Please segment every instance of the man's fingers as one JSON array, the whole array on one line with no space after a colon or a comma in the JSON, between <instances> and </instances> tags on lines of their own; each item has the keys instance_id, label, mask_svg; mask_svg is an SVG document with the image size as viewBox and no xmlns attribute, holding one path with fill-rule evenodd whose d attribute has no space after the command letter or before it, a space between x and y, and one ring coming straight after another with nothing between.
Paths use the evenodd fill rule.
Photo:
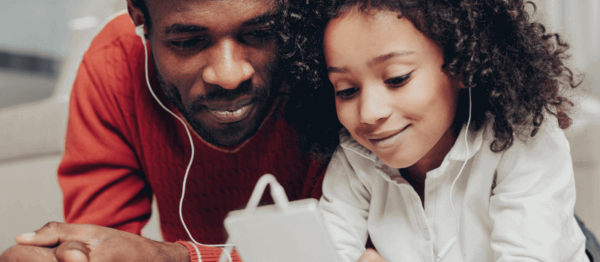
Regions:
<instances>
[{"instance_id":1,"label":"man's fingers","mask_svg":"<svg viewBox=\"0 0 600 262\"><path fill-rule=\"evenodd\" d=\"M41 228L33 233L18 235L15 239L16 242L21 245L31 245L51 247L67 241L87 242L93 226L87 225L66 224L57 222L49 222Z\"/></svg>"},{"instance_id":2,"label":"man's fingers","mask_svg":"<svg viewBox=\"0 0 600 262\"><path fill-rule=\"evenodd\" d=\"M84 243L80 242L75 242L71 241L69 242L65 242L61 244L56 248L55 255L59 262L89 262L89 254L90 250Z\"/></svg>"},{"instance_id":3,"label":"man's fingers","mask_svg":"<svg viewBox=\"0 0 600 262\"><path fill-rule=\"evenodd\" d=\"M17 245L10 248L5 251L0 256L0 262L43 262L56 261L54 258L54 249L50 248L43 247L27 246Z\"/></svg>"},{"instance_id":4,"label":"man's fingers","mask_svg":"<svg viewBox=\"0 0 600 262\"><path fill-rule=\"evenodd\" d=\"M55 222L49 222L41 228L33 233L30 233L19 235L14 239L18 244L23 245L49 246L55 246L59 243L60 237L60 229L61 223Z\"/></svg>"}]
</instances>

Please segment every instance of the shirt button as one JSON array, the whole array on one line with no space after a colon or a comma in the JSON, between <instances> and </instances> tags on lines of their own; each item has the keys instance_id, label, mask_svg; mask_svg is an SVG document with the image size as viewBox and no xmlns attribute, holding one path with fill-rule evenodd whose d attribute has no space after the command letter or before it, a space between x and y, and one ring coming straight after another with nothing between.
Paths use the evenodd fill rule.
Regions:
<instances>
[{"instance_id":1,"label":"shirt button","mask_svg":"<svg viewBox=\"0 0 600 262\"><path fill-rule=\"evenodd\" d=\"M430 234L428 228L424 228L423 231L424 236L426 240L430 240L431 236L430 238Z\"/></svg>"}]
</instances>

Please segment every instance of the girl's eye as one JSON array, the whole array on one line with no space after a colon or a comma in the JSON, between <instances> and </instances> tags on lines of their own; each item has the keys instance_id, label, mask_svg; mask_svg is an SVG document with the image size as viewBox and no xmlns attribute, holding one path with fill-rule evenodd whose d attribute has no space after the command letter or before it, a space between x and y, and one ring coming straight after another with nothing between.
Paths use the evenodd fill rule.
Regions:
<instances>
[{"instance_id":1,"label":"girl's eye","mask_svg":"<svg viewBox=\"0 0 600 262\"><path fill-rule=\"evenodd\" d=\"M343 99L350 99L357 93L359 89L357 87L354 87L350 88L338 91L335 94L335 96Z\"/></svg>"},{"instance_id":2,"label":"girl's eye","mask_svg":"<svg viewBox=\"0 0 600 262\"><path fill-rule=\"evenodd\" d=\"M196 48L200 48L204 47L207 43L206 39L204 38L195 37L190 39L179 41L170 41L170 44L174 47L178 49L187 50L195 49Z\"/></svg>"},{"instance_id":3,"label":"girl's eye","mask_svg":"<svg viewBox=\"0 0 600 262\"><path fill-rule=\"evenodd\" d=\"M390 85L397 87L399 87L405 84L405 82L409 79L412 74L412 72L403 76L395 77L385 80L384 83Z\"/></svg>"}]
</instances>

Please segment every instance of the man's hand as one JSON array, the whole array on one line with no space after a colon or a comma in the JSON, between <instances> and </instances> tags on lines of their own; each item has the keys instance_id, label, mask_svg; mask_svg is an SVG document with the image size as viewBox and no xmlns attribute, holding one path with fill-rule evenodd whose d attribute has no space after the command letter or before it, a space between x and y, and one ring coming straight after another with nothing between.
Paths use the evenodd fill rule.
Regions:
<instances>
[{"instance_id":1,"label":"man's hand","mask_svg":"<svg viewBox=\"0 0 600 262\"><path fill-rule=\"evenodd\" d=\"M190 261L188 251L184 246L174 243L158 242L133 234L109 228L92 225L79 225L50 222L33 234L20 235L16 237L17 246L12 247L4 252L0 257L0 262L23 262L27 261L40 262L93 262L116 261Z\"/></svg>"},{"instance_id":2,"label":"man's hand","mask_svg":"<svg viewBox=\"0 0 600 262\"><path fill-rule=\"evenodd\" d=\"M378 253L378 252L373 249L369 248L363 253L363 254L358 261L359 262L386 262L386 260L381 257Z\"/></svg>"}]
</instances>

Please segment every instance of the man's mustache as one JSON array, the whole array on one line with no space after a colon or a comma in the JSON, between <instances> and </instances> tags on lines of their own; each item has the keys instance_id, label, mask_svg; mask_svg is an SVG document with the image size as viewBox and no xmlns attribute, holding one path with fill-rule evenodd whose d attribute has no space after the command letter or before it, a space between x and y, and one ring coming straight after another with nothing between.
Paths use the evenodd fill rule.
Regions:
<instances>
[{"instance_id":1,"label":"man's mustache","mask_svg":"<svg viewBox=\"0 0 600 262\"><path fill-rule=\"evenodd\" d=\"M204 104L216 101L233 101L240 97L247 95L253 95L259 100L268 100L269 92L268 88L261 86L252 84L251 80L246 80L240 84L237 88L233 89L227 89L217 86L210 88L207 93L195 99L188 107L191 112L196 112L202 109L206 105Z\"/></svg>"}]
</instances>

